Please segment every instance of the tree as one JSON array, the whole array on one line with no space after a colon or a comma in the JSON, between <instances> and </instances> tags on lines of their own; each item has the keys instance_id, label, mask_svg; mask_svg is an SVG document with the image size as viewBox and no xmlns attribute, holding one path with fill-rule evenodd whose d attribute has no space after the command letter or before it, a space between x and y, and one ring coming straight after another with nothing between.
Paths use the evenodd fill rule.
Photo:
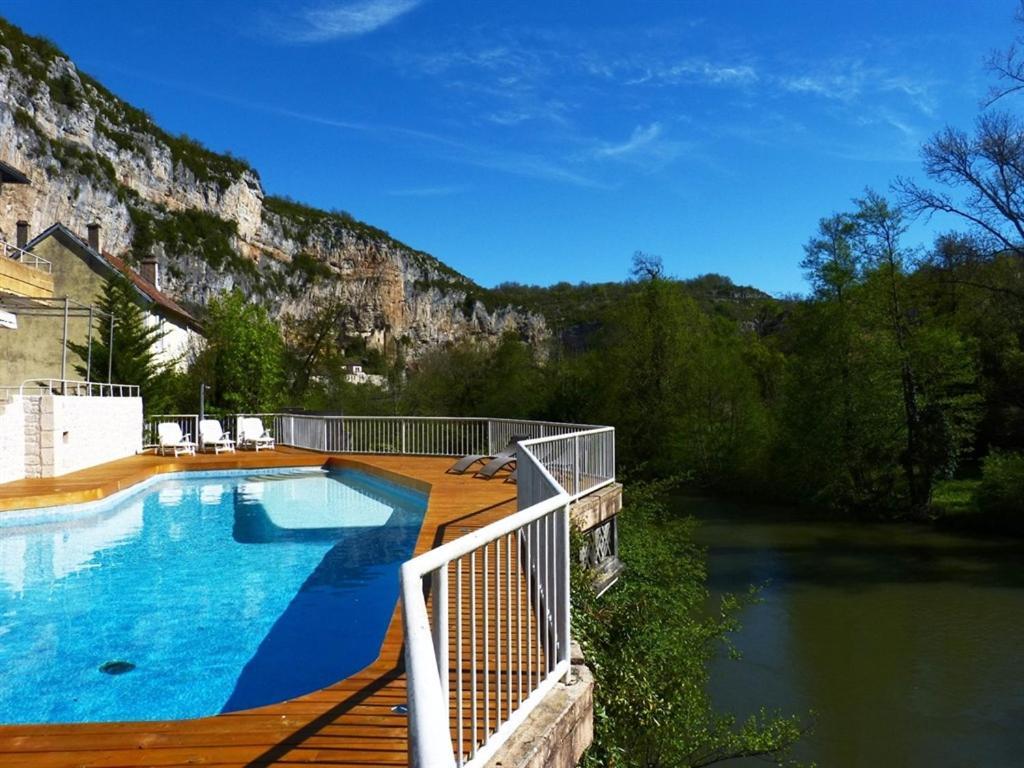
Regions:
<instances>
[{"instance_id":1,"label":"tree","mask_svg":"<svg viewBox=\"0 0 1024 768\"><path fill-rule=\"evenodd\" d=\"M895 186L907 211L916 215L951 214L967 222L978 242L983 243L990 256L1000 252L1008 252L1024 258L1024 123L1013 112L996 110L983 112L977 119L973 134L948 126L931 138L922 148L925 173L930 179L953 192L941 192L923 187L907 179L898 179ZM993 52L988 59L988 67L997 79L983 105L986 110L997 102L1024 89L1024 55L1021 50L1024 37L1019 36L1006 50ZM1016 21L1024 24L1024 0L1018 6Z\"/></svg>"},{"instance_id":2,"label":"tree","mask_svg":"<svg viewBox=\"0 0 1024 768\"><path fill-rule=\"evenodd\" d=\"M510 418L534 418L542 415L549 388L544 373L530 348L513 334L505 334L494 347L468 341L427 354L419 361L402 394L402 408L405 412L419 415L492 416Z\"/></svg>"},{"instance_id":3,"label":"tree","mask_svg":"<svg viewBox=\"0 0 1024 768\"><path fill-rule=\"evenodd\" d=\"M201 382L209 385L209 405L239 412L260 412L276 409L282 403L284 383L283 360L283 345L277 325L271 320L263 306L247 302L241 292L233 291L210 300L206 324L206 342L191 366L190 373L196 384Z\"/></svg>"},{"instance_id":4,"label":"tree","mask_svg":"<svg viewBox=\"0 0 1024 768\"><path fill-rule=\"evenodd\" d=\"M955 470L961 453L969 447L977 419L977 357L974 346L948 318L948 291L936 292L929 270L913 272L911 253L901 245L906 226L902 212L878 194L868 189L853 212L822 220L819 235L808 244L804 265L817 292L791 315L783 341L789 362L780 414L778 462L796 497L844 509L926 516L935 482Z\"/></svg>"},{"instance_id":5,"label":"tree","mask_svg":"<svg viewBox=\"0 0 1024 768\"><path fill-rule=\"evenodd\" d=\"M98 317L92 334L91 351L89 344L68 341L67 346L83 362L75 365L75 370L83 379L106 380L109 364L112 382L138 385L147 412L161 412L167 409L170 399L172 373L169 366L157 363L153 349L164 335L158 325L146 325L144 310L139 306L136 288L124 277L119 275L111 278L104 284L97 306L105 314ZM114 321L112 366L109 325L109 318L112 314Z\"/></svg>"},{"instance_id":6,"label":"tree","mask_svg":"<svg viewBox=\"0 0 1024 768\"><path fill-rule=\"evenodd\" d=\"M923 187L905 178L898 179L895 186L907 211L915 215L950 214L965 220L990 256L1005 251L1024 258L1024 122L1005 111L980 115L972 135L949 126L930 139L922 149L924 171L929 178L953 192L943 192Z\"/></svg>"},{"instance_id":7,"label":"tree","mask_svg":"<svg viewBox=\"0 0 1024 768\"><path fill-rule=\"evenodd\" d=\"M856 231L856 223L850 215L841 213L819 220L819 233L804 246L805 256L800 265L817 296L824 297L834 297L842 302L846 291L862 277L862 268L851 241Z\"/></svg>"}]
</instances>

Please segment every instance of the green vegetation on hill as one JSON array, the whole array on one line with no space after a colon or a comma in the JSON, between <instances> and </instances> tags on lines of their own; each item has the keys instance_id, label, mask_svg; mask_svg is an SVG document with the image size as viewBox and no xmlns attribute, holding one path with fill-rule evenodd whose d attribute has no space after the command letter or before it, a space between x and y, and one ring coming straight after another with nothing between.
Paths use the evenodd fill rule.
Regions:
<instances>
[{"instance_id":1,"label":"green vegetation on hill","mask_svg":"<svg viewBox=\"0 0 1024 768\"><path fill-rule=\"evenodd\" d=\"M222 219L213 214L193 209L178 211L159 210L159 215L154 215L144 208L129 204L129 212L135 231L133 242L133 256L137 259L149 254L156 243L163 243L171 253L178 255L199 254L214 269L223 270L229 267L237 271L251 272L256 270L252 262L240 256L232 246L231 239L237 235L237 226L235 222Z\"/></svg>"},{"instance_id":2,"label":"green vegetation on hill","mask_svg":"<svg viewBox=\"0 0 1024 768\"><path fill-rule=\"evenodd\" d=\"M327 211L310 206L286 196L267 195L263 200L264 209L278 217L286 237L304 244L317 232L326 232L336 225L364 240L382 243L407 252L415 264L422 268L439 273L443 279L464 289L467 284L471 284L466 278L429 254L415 249L391 236L388 232L361 221L345 211Z\"/></svg>"},{"instance_id":3,"label":"green vegetation on hill","mask_svg":"<svg viewBox=\"0 0 1024 768\"><path fill-rule=\"evenodd\" d=\"M51 100L71 110L77 110L87 103L97 111L97 130L112 141L121 149L132 151L145 151L147 138L167 146L174 163L184 165L199 181L227 185L238 179L243 173L256 173L247 162L228 153L214 153L196 140L184 135L175 136L163 130L143 111L124 102L92 77L79 72L80 85L68 72L50 76L53 65L58 58L68 58L58 47L44 38L29 35L0 17L0 43L11 52L10 64L0 57L0 68L6 65L24 73L37 88L45 85L49 91Z\"/></svg>"}]
</instances>

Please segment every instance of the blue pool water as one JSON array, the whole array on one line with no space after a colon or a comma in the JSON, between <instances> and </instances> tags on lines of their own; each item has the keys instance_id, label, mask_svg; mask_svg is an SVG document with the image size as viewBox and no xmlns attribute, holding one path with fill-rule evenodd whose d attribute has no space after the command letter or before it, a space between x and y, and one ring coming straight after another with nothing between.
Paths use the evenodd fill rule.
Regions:
<instances>
[{"instance_id":1,"label":"blue pool water","mask_svg":"<svg viewBox=\"0 0 1024 768\"><path fill-rule=\"evenodd\" d=\"M425 495L356 471L218 475L164 480L98 511L49 513L0 523L0 723L69 722L190 718L273 703L316 690L358 671L376 658L398 597L398 567L411 556L427 505ZM118 675L99 669L111 661L127 662L135 667Z\"/></svg>"}]
</instances>

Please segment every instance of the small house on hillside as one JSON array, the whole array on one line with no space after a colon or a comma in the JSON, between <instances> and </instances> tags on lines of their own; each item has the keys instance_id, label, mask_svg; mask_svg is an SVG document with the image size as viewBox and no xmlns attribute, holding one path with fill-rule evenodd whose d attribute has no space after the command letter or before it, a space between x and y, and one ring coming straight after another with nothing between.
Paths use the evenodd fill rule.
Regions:
<instances>
[{"instance_id":1,"label":"small house on hillside","mask_svg":"<svg viewBox=\"0 0 1024 768\"><path fill-rule=\"evenodd\" d=\"M190 313L160 290L158 267L154 259L144 261L137 272L117 256L101 251L99 225L90 225L87 239L83 238L58 222L29 241L25 229L19 225L18 242L24 253L31 254L48 263L52 286L51 300L65 299L80 307L88 307L96 304L107 280L118 274L128 278L136 290L139 304L146 311L147 323L159 327L164 332L153 350L158 361L181 366L189 344L201 331L200 325ZM19 321L17 330L0 330L0 358L3 362L0 384L15 384L30 378L60 378L64 318L57 313L42 315L26 312ZM89 332L88 315L79 312L67 320L67 339L84 344Z\"/></svg>"}]
</instances>

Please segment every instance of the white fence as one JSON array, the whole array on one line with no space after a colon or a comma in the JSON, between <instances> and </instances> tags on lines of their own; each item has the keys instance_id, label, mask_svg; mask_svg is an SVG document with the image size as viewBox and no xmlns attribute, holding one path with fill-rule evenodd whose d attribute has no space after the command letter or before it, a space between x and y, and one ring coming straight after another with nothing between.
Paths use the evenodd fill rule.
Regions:
<instances>
[{"instance_id":1,"label":"white fence","mask_svg":"<svg viewBox=\"0 0 1024 768\"><path fill-rule=\"evenodd\" d=\"M410 763L420 768L476 768L484 764L570 668L569 503L615 481L615 434L613 428L539 421L472 418L322 416L298 414L243 414L260 416L279 444L332 453L397 454L437 456L491 455L514 444L517 458L517 512L406 562L400 571L408 694ZM157 422L173 420L195 436L198 416L194 414L152 416L148 429L154 435ZM221 422L230 430L237 424L234 415Z\"/></svg>"},{"instance_id":2,"label":"white fence","mask_svg":"<svg viewBox=\"0 0 1024 768\"><path fill-rule=\"evenodd\" d=\"M47 273L51 273L52 269L52 265L50 261L35 254L27 251L5 241L0 241L0 255Z\"/></svg>"},{"instance_id":3,"label":"white fence","mask_svg":"<svg viewBox=\"0 0 1024 768\"><path fill-rule=\"evenodd\" d=\"M0 396L5 401L14 396L30 396L47 395L103 397L140 397L140 390L138 385L87 381L33 378L24 381L20 386L6 386L0 387Z\"/></svg>"}]
</instances>

